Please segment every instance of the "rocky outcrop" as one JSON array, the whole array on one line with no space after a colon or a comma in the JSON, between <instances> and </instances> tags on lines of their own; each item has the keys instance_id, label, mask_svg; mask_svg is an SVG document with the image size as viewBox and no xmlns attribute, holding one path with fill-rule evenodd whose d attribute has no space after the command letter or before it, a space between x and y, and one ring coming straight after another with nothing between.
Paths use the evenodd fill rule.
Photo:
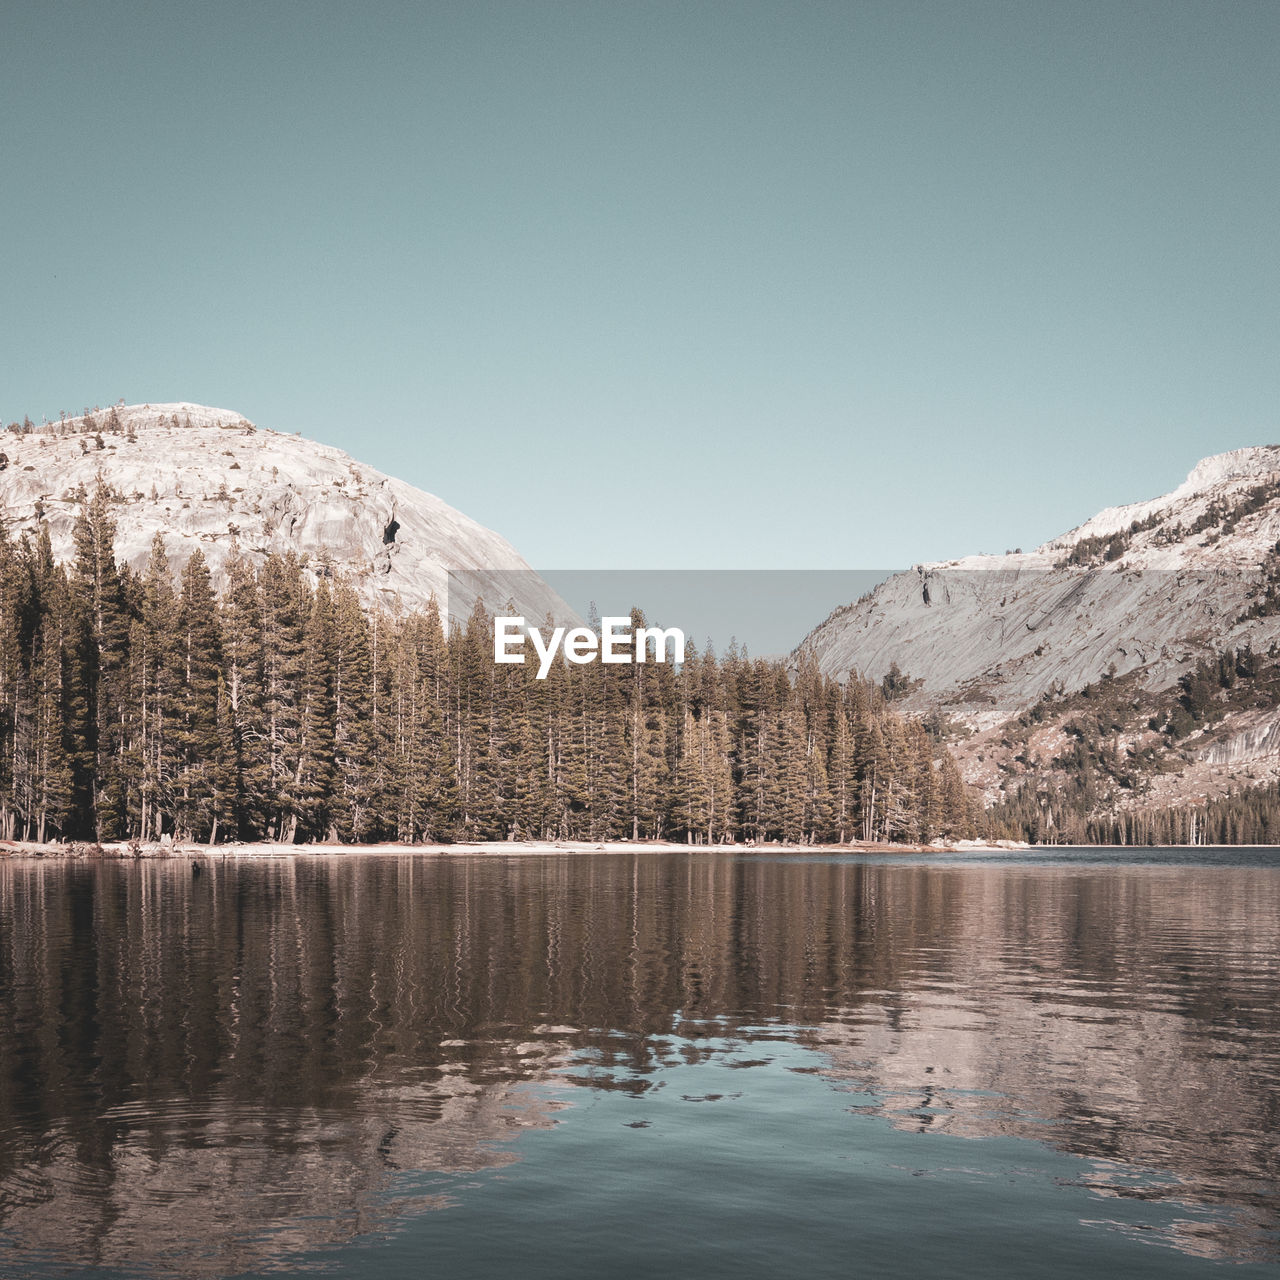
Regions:
<instances>
[{"instance_id":1,"label":"rocky outcrop","mask_svg":"<svg viewBox=\"0 0 1280 1280\"><path fill-rule=\"evenodd\" d=\"M362 464L339 449L255 426L235 412L184 403L119 406L83 417L6 433L2 446L8 462L0 472L0 508L10 537L35 536L42 521L48 525L55 557L67 561L74 553L72 534L82 495L102 480L116 496L117 557L139 570L146 565L155 533L161 533L172 565L179 569L199 546L218 582L234 549L256 560L292 550L305 560L313 579L340 573L352 580L365 603L397 611L423 607L432 596L454 617L466 617L479 593L492 610L512 599L530 618L567 617L572 613L505 540L428 493Z\"/></svg>"},{"instance_id":2,"label":"rocky outcrop","mask_svg":"<svg viewBox=\"0 0 1280 1280\"><path fill-rule=\"evenodd\" d=\"M1267 712L1257 721L1244 727L1236 726L1236 731L1204 748L1199 757L1209 765L1238 765L1280 756L1280 712Z\"/></svg>"}]
</instances>

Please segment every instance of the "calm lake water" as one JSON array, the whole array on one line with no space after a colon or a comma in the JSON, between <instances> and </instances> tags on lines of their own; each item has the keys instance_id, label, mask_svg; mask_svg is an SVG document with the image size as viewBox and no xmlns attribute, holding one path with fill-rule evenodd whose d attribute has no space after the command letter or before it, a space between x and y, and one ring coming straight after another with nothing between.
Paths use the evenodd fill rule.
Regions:
<instances>
[{"instance_id":1,"label":"calm lake water","mask_svg":"<svg viewBox=\"0 0 1280 1280\"><path fill-rule=\"evenodd\" d=\"M1277 1274L1280 1248L1280 851L1056 851L1049 855L921 859L689 855L319 857L190 865L0 861L0 1277L315 1273L357 1277L519 1277L1175 1276Z\"/></svg>"}]
</instances>

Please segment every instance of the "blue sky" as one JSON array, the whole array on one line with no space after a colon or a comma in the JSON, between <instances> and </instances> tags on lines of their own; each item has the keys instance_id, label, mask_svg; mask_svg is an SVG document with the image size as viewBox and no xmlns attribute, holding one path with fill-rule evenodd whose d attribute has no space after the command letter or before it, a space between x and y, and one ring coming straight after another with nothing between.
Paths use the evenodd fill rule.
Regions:
<instances>
[{"instance_id":1,"label":"blue sky","mask_svg":"<svg viewBox=\"0 0 1280 1280\"><path fill-rule=\"evenodd\" d=\"M1279 78L1280 6L1269 3L965 3L682 3L28 4L0 0L1 174L0 414L6 421L113 402L188 399L237 410L263 425L321 439L434 492L508 537L536 567L877 568L1043 541L1105 506L1166 491L1204 454L1280 439Z\"/></svg>"}]
</instances>

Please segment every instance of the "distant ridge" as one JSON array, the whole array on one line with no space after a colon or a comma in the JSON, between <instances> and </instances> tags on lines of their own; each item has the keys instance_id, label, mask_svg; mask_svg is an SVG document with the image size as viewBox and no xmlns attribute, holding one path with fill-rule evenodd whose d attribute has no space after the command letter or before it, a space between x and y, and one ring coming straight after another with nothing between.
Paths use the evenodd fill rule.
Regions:
<instances>
[{"instance_id":1,"label":"distant ridge","mask_svg":"<svg viewBox=\"0 0 1280 1280\"><path fill-rule=\"evenodd\" d=\"M993 803L1033 778L1049 778L1084 753L1102 758L1117 789L1100 804L1178 803L1280 778L1280 674L1280 537L1280 445L1237 449L1205 459L1168 495L1105 510L1033 551L971 556L918 566L890 578L861 600L838 608L799 644L796 655L812 655L821 671L840 678L852 672L879 681L892 673L904 712L945 720L971 735L953 747L966 777ZM1211 665L1223 670L1194 707L1186 685ZM1230 672L1237 649L1259 655L1256 674L1249 659L1239 686ZM1093 714L1105 694L1110 712Z\"/></svg>"}]
</instances>

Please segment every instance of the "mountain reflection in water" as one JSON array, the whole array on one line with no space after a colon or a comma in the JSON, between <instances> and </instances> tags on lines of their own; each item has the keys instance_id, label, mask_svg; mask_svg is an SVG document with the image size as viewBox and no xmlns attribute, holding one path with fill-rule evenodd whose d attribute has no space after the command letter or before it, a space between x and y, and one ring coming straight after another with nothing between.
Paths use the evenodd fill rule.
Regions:
<instances>
[{"instance_id":1,"label":"mountain reflection in water","mask_svg":"<svg viewBox=\"0 0 1280 1280\"><path fill-rule=\"evenodd\" d=\"M521 1159L520 1133L567 1122L582 1088L643 1096L674 1063L767 1070L779 1043L813 1052L788 1070L819 1074L844 1109L885 1117L897 1130L1033 1140L1082 1158L1098 1221L1125 1223L1108 1201L1164 1201L1178 1209L1160 1239L1187 1254L1242 1260L1280 1259L1276 1132L1280 1125L1280 867L933 865L649 854L636 856L320 857L258 862L210 861L199 878L184 864L0 862L0 1264L169 1270L208 1275L297 1266L322 1247L394 1229L395 1220L457 1205L481 1179ZM696 1090L684 1103L724 1096Z\"/></svg>"}]
</instances>

